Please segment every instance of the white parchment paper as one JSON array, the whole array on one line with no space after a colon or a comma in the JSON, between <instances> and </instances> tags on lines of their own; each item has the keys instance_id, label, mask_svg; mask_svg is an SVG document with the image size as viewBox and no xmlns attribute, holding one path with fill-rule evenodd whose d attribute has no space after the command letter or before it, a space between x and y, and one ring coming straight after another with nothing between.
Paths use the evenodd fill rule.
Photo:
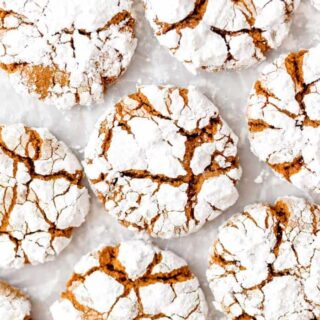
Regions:
<instances>
[{"instance_id":1,"label":"white parchment paper","mask_svg":"<svg viewBox=\"0 0 320 320\"><path fill-rule=\"evenodd\" d=\"M205 278L209 249L216 235L219 226L231 215L241 210L247 204L259 201L274 201L278 196L289 195L305 196L320 203L320 196L308 195L275 177L264 163L259 163L257 159L250 151L247 138L245 116L246 102L249 91L258 74L266 63L271 61L280 53L306 48L320 43L320 14L306 0L301 5L295 17L290 34L279 50L270 54L268 61L246 71L236 72L223 72L215 74L201 73L196 76L191 74L163 48L157 42L143 16L141 3L136 5L137 25L136 29L139 40L137 52L128 71L107 93L104 104L91 107L77 107L70 111L61 112L54 107L44 105L34 100L17 95L11 86L5 73L0 72L0 123L21 122L29 126L46 127L60 139L66 142L82 160L84 148L95 123L102 113L121 97L134 91L137 84L172 84L184 86L195 85L215 102L224 118L240 138L239 152L244 173L239 187L240 197L236 205L197 233L184 238L164 241L154 240L160 247L170 249L187 260L193 272L199 277L210 307L210 319L220 319L221 317L214 309L211 303L212 297ZM136 238L137 235L123 228L112 218L107 215L102 206L92 194L91 211L85 224L75 232L72 243L55 261L37 266L29 266L17 271L0 271L0 277L25 290L31 296L33 307L33 320L50 320L49 307L59 296L72 272L73 266L82 255L102 244L116 243L124 239Z\"/></svg>"}]
</instances>

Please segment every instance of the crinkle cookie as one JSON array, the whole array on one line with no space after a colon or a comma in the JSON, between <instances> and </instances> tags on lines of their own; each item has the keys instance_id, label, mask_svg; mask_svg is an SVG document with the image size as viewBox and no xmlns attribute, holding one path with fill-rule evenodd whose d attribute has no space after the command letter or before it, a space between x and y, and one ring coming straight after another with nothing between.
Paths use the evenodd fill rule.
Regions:
<instances>
[{"instance_id":1,"label":"crinkle cookie","mask_svg":"<svg viewBox=\"0 0 320 320\"><path fill-rule=\"evenodd\" d=\"M207 306L204 295L200 287L198 279L193 275L185 261L169 251L164 251L141 240L124 242L117 246L110 246L104 247L83 257L74 269L74 273L68 283L66 291L61 294L60 300L56 301L50 309L54 320L66 319L71 320L134 320L139 319L148 320L157 319L162 320L169 319L176 320L180 319L189 320L206 320Z\"/></svg>"},{"instance_id":2,"label":"crinkle cookie","mask_svg":"<svg viewBox=\"0 0 320 320\"><path fill-rule=\"evenodd\" d=\"M256 204L247 206L242 214L237 214L230 218L224 226L220 227L218 237L212 249L209 268L207 275L214 298L214 306L227 315L228 319L259 320L307 320L320 319L320 206L309 203L303 199L292 197L286 197L277 200L275 205Z\"/></svg>"},{"instance_id":3,"label":"crinkle cookie","mask_svg":"<svg viewBox=\"0 0 320 320\"><path fill-rule=\"evenodd\" d=\"M81 181L83 174L83 170L77 159L63 142L58 141L47 129L40 129L25 127L21 124L14 125L0 125L0 132L0 268L19 268L26 264L36 264L51 260L63 250L70 243L73 228L82 225L89 209L89 198L87 189L82 185Z\"/></svg>"},{"instance_id":4,"label":"crinkle cookie","mask_svg":"<svg viewBox=\"0 0 320 320\"><path fill-rule=\"evenodd\" d=\"M110 214L115 217L125 226L131 229L146 232L155 237L169 238L186 235L197 230L208 221L213 219L236 202L239 195L235 186L241 175L241 171L237 155L237 145L238 139L229 127L223 120L214 104L194 88L160 87L151 85L138 88L137 92L122 99L99 120L85 151L85 170L94 191Z\"/></svg>"},{"instance_id":5,"label":"crinkle cookie","mask_svg":"<svg viewBox=\"0 0 320 320\"><path fill-rule=\"evenodd\" d=\"M259 79L255 84L249 99L248 113L249 135L252 151L261 161L265 161L279 175L299 188L320 193L320 57L320 46L312 49L281 56L265 68Z\"/></svg>"},{"instance_id":6,"label":"crinkle cookie","mask_svg":"<svg viewBox=\"0 0 320 320\"><path fill-rule=\"evenodd\" d=\"M92 0L88 1L70 0L0 0L0 67L9 73L13 85L19 93L32 95L49 104L54 104L60 108L68 108L77 104L90 105L96 102L102 102L106 86L114 82L127 69L136 47L136 39L134 33L134 27L135 21L131 14L132 0Z\"/></svg>"},{"instance_id":7,"label":"crinkle cookie","mask_svg":"<svg viewBox=\"0 0 320 320\"><path fill-rule=\"evenodd\" d=\"M301 0L253 0L249 1L217 0L143 0L146 8L146 15L161 45L167 47L172 55L184 63L191 72L201 68L207 71L217 71L223 69L239 69L248 67L264 59L267 52L272 49L277 48L288 34L293 15Z\"/></svg>"},{"instance_id":8,"label":"crinkle cookie","mask_svg":"<svg viewBox=\"0 0 320 320\"><path fill-rule=\"evenodd\" d=\"M0 281L0 320L31 320L31 304L27 296L23 292L18 289L11 286L7 283Z\"/></svg>"}]
</instances>

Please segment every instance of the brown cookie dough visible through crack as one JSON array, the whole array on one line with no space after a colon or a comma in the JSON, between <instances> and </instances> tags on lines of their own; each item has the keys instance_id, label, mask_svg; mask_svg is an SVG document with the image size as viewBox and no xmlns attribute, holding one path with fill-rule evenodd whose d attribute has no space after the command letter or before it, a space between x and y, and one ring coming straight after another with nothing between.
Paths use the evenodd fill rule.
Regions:
<instances>
[{"instance_id":1,"label":"brown cookie dough visible through crack","mask_svg":"<svg viewBox=\"0 0 320 320\"><path fill-rule=\"evenodd\" d=\"M320 160L318 156L320 143L320 65L318 59L320 49L317 47L309 50L303 50L280 57L272 64L266 67L253 89L249 98L248 113L249 136L252 150L261 160L267 162L272 169L288 181L300 188L320 193Z\"/></svg>"},{"instance_id":2,"label":"brown cookie dough visible through crack","mask_svg":"<svg viewBox=\"0 0 320 320\"><path fill-rule=\"evenodd\" d=\"M85 160L86 171L94 190L109 212L128 228L147 232L154 236L165 237L165 238L187 234L200 228L206 221L211 220L236 201L238 195L235 186L241 174L237 152L237 138L219 115L214 105L200 93L193 88L188 89L172 87L145 86L140 88L138 92L122 99L115 106L114 110L110 111L99 121L86 149Z\"/></svg>"},{"instance_id":3,"label":"brown cookie dough visible through crack","mask_svg":"<svg viewBox=\"0 0 320 320\"><path fill-rule=\"evenodd\" d=\"M28 297L24 293L18 289L14 287L3 281L0 281L0 310L1 320L31 320L31 304Z\"/></svg>"},{"instance_id":4,"label":"brown cookie dough visible through crack","mask_svg":"<svg viewBox=\"0 0 320 320\"><path fill-rule=\"evenodd\" d=\"M300 198L287 197L278 199L274 205L255 204L246 207L242 214L237 214L232 217L220 228L218 237L212 248L207 276L214 298L214 304L217 309L223 312L231 319L291 320L306 319L318 319L320 315L319 267L320 255L318 251L320 207L310 203Z\"/></svg>"},{"instance_id":5,"label":"brown cookie dough visible through crack","mask_svg":"<svg viewBox=\"0 0 320 320\"><path fill-rule=\"evenodd\" d=\"M15 125L1 125L0 130L0 199L0 246L1 250L0 267L5 268L19 268L26 264L37 264L53 259L55 255L59 254L70 241L73 229L81 225L89 209L89 198L87 190L82 184L83 171L79 162L64 143L60 142L46 129L39 129L26 127L20 124Z\"/></svg>"},{"instance_id":6,"label":"brown cookie dough visible through crack","mask_svg":"<svg viewBox=\"0 0 320 320\"><path fill-rule=\"evenodd\" d=\"M84 3L74 0L66 2L47 1L41 4L34 0L28 0L22 3L4 0L0 5L0 68L8 72L15 88L18 92L31 95L49 104L55 104L60 108L68 108L77 104L90 105L96 102L101 102L107 86L116 81L128 67L136 46L136 40L134 32L135 20L131 14L131 1L123 0L116 2L94 0L89 3Z\"/></svg>"},{"instance_id":7,"label":"brown cookie dough visible through crack","mask_svg":"<svg viewBox=\"0 0 320 320\"><path fill-rule=\"evenodd\" d=\"M168 251L163 251L141 240L135 240L121 243L121 245L104 247L83 257L75 268L75 272L67 284L67 289L61 295L61 299L54 304L51 308L53 319L61 319L66 318L70 320L81 319L111 320L166 319L172 319L176 317L180 319L190 319L206 320L207 308L204 296L197 279L190 270L185 261Z\"/></svg>"},{"instance_id":8,"label":"brown cookie dough visible through crack","mask_svg":"<svg viewBox=\"0 0 320 320\"><path fill-rule=\"evenodd\" d=\"M199 69L210 71L215 71L223 69L238 69L248 67L264 59L268 51L279 46L288 33L293 15L300 1L280 1L274 0L267 2L252 0L231 1L199 0L184 1L180 0L165 0L160 3L156 0L144 0L146 15L160 43L169 49L172 55L182 62L192 71Z\"/></svg>"}]
</instances>

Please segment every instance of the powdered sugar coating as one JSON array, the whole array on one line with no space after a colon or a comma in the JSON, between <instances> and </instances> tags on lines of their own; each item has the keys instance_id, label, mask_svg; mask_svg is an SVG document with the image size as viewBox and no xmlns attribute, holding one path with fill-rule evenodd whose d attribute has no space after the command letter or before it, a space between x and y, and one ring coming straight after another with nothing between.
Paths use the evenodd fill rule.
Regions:
<instances>
[{"instance_id":1,"label":"powdered sugar coating","mask_svg":"<svg viewBox=\"0 0 320 320\"><path fill-rule=\"evenodd\" d=\"M300 0L276 0L266 1L254 0L250 1L244 0L239 1L227 0L167 0L159 2L158 0L144 0L146 15L161 45L167 47L172 55L184 63L187 68L193 72L200 68L209 71L215 71L223 69L237 69L246 68L264 59L267 52L271 49L277 48L288 34L293 14L300 3Z\"/></svg>"},{"instance_id":2,"label":"powdered sugar coating","mask_svg":"<svg viewBox=\"0 0 320 320\"><path fill-rule=\"evenodd\" d=\"M146 232L155 237L169 238L185 235L196 231L208 221L213 219L237 201L238 194L235 184L240 179L241 171L237 155L237 137L219 115L218 110L211 101L193 87L186 89L168 86L161 87L151 85L140 87L136 93L122 99L99 120L85 151L85 169L93 189L109 213L115 217L125 226L131 229Z\"/></svg>"},{"instance_id":3,"label":"powdered sugar coating","mask_svg":"<svg viewBox=\"0 0 320 320\"><path fill-rule=\"evenodd\" d=\"M75 267L73 275L69 281L66 290L61 296L60 300L56 301L50 309L54 320L66 319L71 320L91 319L100 320L127 320L142 319L146 320L157 319L168 319L205 320L207 315L207 306L204 296L197 279L191 272L185 261L171 252L162 250L141 240L125 241L118 246L104 247L83 257Z\"/></svg>"},{"instance_id":4,"label":"powdered sugar coating","mask_svg":"<svg viewBox=\"0 0 320 320\"><path fill-rule=\"evenodd\" d=\"M136 47L136 39L134 33L134 20L131 14L132 0L93 0L89 1L67 0L29 0L25 1L13 0L0 0L0 66L8 72L13 83L18 92L32 95L49 104L54 104L60 108L68 108L77 104L90 105L96 102L102 102L105 89L107 85L113 82L127 69Z\"/></svg>"},{"instance_id":5,"label":"powdered sugar coating","mask_svg":"<svg viewBox=\"0 0 320 320\"><path fill-rule=\"evenodd\" d=\"M253 153L258 156L260 160L267 162L275 172L299 188L320 193L320 64L319 60L320 52L320 46L308 50L303 50L299 52L281 56L265 68L255 85L250 95L248 109L249 137Z\"/></svg>"},{"instance_id":6,"label":"powdered sugar coating","mask_svg":"<svg viewBox=\"0 0 320 320\"><path fill-rule=\"evenodd\" d=\"M284 320L305 320L318 319L320 315L320 275L319 233L320 227L320 206L309 203L303 199L292 197L285 197L277 200L274 206L259 204L247 206L242 214L237 214L230 218L219 230L219 235L212 249L207 277L214 296L214 305L231 319Z\"/></svg>"},{"instance_id":7,"label":"powdered sugar coating","mask_svg":"<svg viewBox=\"0 0 320 320\"><path fill-rule=\"evenodd\" d=\"M0 320L30 320L31 312L31 304L29 300L24 293L17 289L2 281L0 281Z\"/></svg>"},{"instance_id":8,"label":"powdered sugar coating","mask_svg":"<svg viewBox=\"0 0 320 320\"><path fill-rule=\"evenodd\" d=\"M51 260L65 248L71 239L73 228L82 225L89 209L89 198L87 189L81 183L83 172L80 163L63 142L58 141L47 129L26 127L21 124L0 126L0 253L0 268L19 268L26 264L36 264Z\"/></svg>"}]
</instances>

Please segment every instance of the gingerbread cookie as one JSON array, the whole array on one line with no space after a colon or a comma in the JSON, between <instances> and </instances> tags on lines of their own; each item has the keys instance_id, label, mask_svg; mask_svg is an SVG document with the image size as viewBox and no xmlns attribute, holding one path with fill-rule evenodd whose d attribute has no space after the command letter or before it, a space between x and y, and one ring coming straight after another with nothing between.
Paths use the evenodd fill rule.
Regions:
<instances>
[{"instance_id":1,"label":"gingerbread cookie","mask_svg":"<svg viewBox=\"0 0 320 320\"><path fill-rule=\"evenodd\" d=\"M141 240L122 242L119 246L110 246L104 247L83 257L74 269L74 273L68 283L66 291L62 293L61 298L51 306L51 312L54 320L66 319L71 320L89 319L102 320L168 319L205 320L207 313L207 305L198 280L192 273L184 260L169 251L164 251Z\"/></svg>"},{"instance_id":2,"label":"gingerbread cookie","mask_svg":"<svg viewBox=\"0 0 320 320\"><path fill-rule=\"evenodd\" d=\"M31 320L31 304L27 296L23 292L18 289L13 287L6 283L0 280L0 320Z\"/></svg>"},{"instance_id":3,"label":"gingerbread cookie","mask_svg":"<svg viewBox=\"0 0 320 320\"><path fill-rule=\"evenodd\" d=\"M87 190L81 183L83 172L80 163L63 142L59 141L46 129L39 129L26 127L21 124L0 126L0 253L0 268L19 268L26 264L36 264L51 260L67 246L71 239L73 228L82 225L89 209L89 198Z\"/></svg>"},{"instance_id":4,"label":"gingerbread cookie","mask_svg":"<svg viewBox=\"0 0 320 320\"><path fill-rule=\"evenodd\" d=\"M34 96L48 104L54 104L60 108L68 108L77 104L90 105L96 102L102 102L106 86L116 81L121 74L127 69L136 47L136 39L134 33L134 27L135 21L131 14L132 6L131 0L122 0L118 1L100 0L83 1L73 0L50 0L46 1L30 0L22 1L0 0L0 67L9 73L13 85L18 92Z\"/></svg>"},{"instance_id":5,"label":"gingerbread cookie","mask_svg":"<svg viewBox=\"0 0 320 320\"><path fill-rule=\"evenodd\" d=\"M85 170L94 191L110 214L115 217L125 226L131 229L146 232L155 237L169 238L185 235L196 231L208 221L213 219L235 203L239 195L235 186L241 175L241 171L237 154L237 145L238 139L221 117L215 105L192 86L187 89L167 86L162 87L152 86L141 86L137 92L122 99L99 120L85 151Z\"/></svg>"},{"instance_id":6,"label":"gingerbread cookie","mask_svg":"<svg viewBox=\"0 0 320 320\"><path fill-rule=\"evenodd\" d=\"M208 71L217 71L223 69L237 69L246 68L264 59L269 50L277 48L288 34L293 14L299 4L300 0L280 0L262 1L254 0L250 1L244 0L239 1L227 0L144 0L146 15L161 45L167 48L174 57L183 62L189 70L194 71L201 69Z\"/></svg>"},{"instance_id":7,"label":"gingerbread cookie","mask_svg":"<svg viewBox=\"0 0 320 320\"><path fill-rule=\"evenodd\" d=\"M249 99L248 112L249 136L252 151L261 160L267 162L276 173L299 188L319 193L320 189L320 59L320 46L310 49L281 56L264 69L259 79L255 84Z\"/></svg>"},{"instance_id":8,"label":"gingerbread cookie","mask_svg":"<svg viewBox=\"0 0 320 320\"><path fill-rule=\"evenodd\" d=\"M242 214L237 214L232 217L220 228L218 237L212 249L207 277L214 296L214 303L215 307L226 314L229 319L292 320L307 320L320 319L320 253L319 249L320 237L320 206L309 203L303 199L292 197L286 197L277 200L275 205L255 204L246 207Z\"/></svg>"}]
</instances>

